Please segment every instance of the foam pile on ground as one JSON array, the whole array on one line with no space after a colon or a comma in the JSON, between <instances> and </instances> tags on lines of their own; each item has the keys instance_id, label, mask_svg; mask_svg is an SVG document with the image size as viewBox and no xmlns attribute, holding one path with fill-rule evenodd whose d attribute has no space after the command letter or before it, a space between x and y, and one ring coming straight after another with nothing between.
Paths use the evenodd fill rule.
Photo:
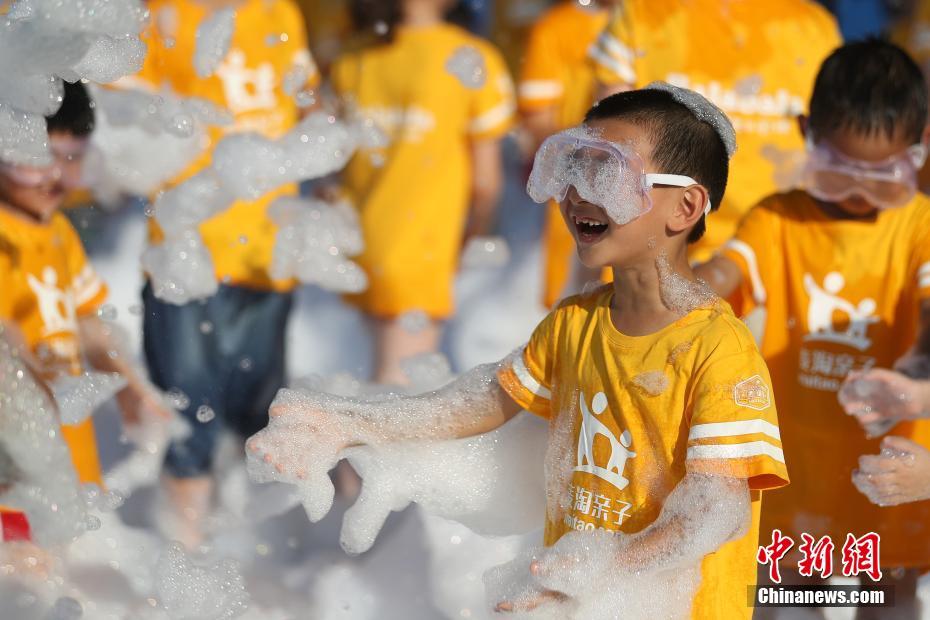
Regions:
<instances>
[{"instance_id":1,"label":"foam pile on ground","mask_svg":"<svg viewBox=\"0 0 930 620\"><path fill-rule=\"evenodd\" d=\"M126 380L119 375L114 373L86 372L79 376L62 376L55 380L51 387L59 412L61 423L68 425L76 425L82 422L101 406L126 386Z\"/></svg>"},{"instance_id":2,"label":"foam pile on ground","mask_svg":"<svg viewBox=\"0 0 930 620\"><path fill-rule=\"evenodd\" d=\"M62 79L72 82L82 78L93 82L109 82L140 70L146 47L138 37L148 15L141 0L84 0L80 2L66 2L59 0L19 0L11 4L8 12L0 22L0 135L0 159L13 163L46 164L50 162L44 118L58 109L62 99Z\"/></svg>"},{"instance_id":3,"label":"foam pile on ground","mask_svg":"<svg viewBox=\"0 0 930 620\"><path fill-rule=\"evenodd\" d=\"M0 447L14 466L13 483L7 491L0 494L0 503L22 509L28 516L35 541L43 546L69 542L93 525L88 517L71 461L70 453L62 438L60 427L55 417L55 409L48 397L39 387L5 340L0 330Z\"/></svg>"},{"instance_id":4,"label":"foam pile on ground","mask_svg":"<svg viewBox=\"0 0 930 620\"><path fill-rule=\"evenodd\" d=\"M229 207L235 199L254 200L283 185L325 176L343 168L358 147L371 140L371 132L362 123L342 122L322 112L310 115L281 138L273 141L254 133L238 133L226 136L216 146L210 166L160 196L154 206L154 217L167 235L163 243L148 250L143 257L143 266L150 275L156 297L170 303L181 304L211 296L217 288L212 262L197 228L200 223Z\"/></svg>"},{"instance_id":5,"label":"foam pile on ground","mask_svg":"<svg viewBox=\"0 0 930 620\"><path fill-rule=\"evenodd\" d=\"M432 514L459 521L481 534L496 535L523 533L540 527L544 496L540 474L545 430L520 416L494 432L462 440L423 441L409 431L428 420L439 435L459 423L462 416L483 414L489 406L489 386L496 381L497 363L479 367L449 384L448 364L441 357L431 356L408 366L408 372L431 386L447 384L434 392L405 398L401 393L348 397L307 390L283 390L276 401L269 426L250 440L249 474L257 482L278 481L296 485L301 500L311 520L320 520L332 505L333 489L328 473L340 458L347 458L363 479L361 495L344 517L341 544L351 553L363 552L372 545L389 513L415 502ZM261 455L275 453L275 467ZM345 448L360 442L366 445Z\"/></svg>"},{"instance_id":6,"label":"foam pile on ground","mask_svg":"<svg viewBox=\"0 0 930 620\"><path fill-rule=\"evenodd\" d=\"M199 566L192 562L179 543L173 543L162 553L157 565L157 593L159 602L173 620L223 620L238 617L245 612L249 604L249 598L237 563L231 560L221 560L209 566Z\"/></svg>"},{"instance_id":7,"label":"foam pile on ground","mask_svg":"<svg viewBox=\"0 0 930 620\"><path fill-rule=\"evenodd\" d=\"M180 98L165 90L155 93L131 89L112 89L92 88L98 122L91 138L91 150L85 164L86 182L97 198L105 204L117 204L124 195L146 196L152 194L187 168L208 144L207 126L228 126L233 121L229 111L201 98Z\"/></svg>"},{"instance_id":8,"label":"foam pile on ground","mask_svg":"<svg viewBox=\"0 0 930 620\"><path fill-rule=\"evenodd\" d=\"M236 12L231 8L222 8L205 18L198 27L196 34L196 45L193 63L198 76L202 78L211 77L227 54L230 47L235 26Z\"/></svg>"},{"instance_id":9,"label":"foam pile on ground","mask_svg":"<svg viewBox=\"0 0 930 620\"><path fill-rule=\"evenodd\" d=\"M277 279L295 278L304 284L315 284L327 290L354 293L363 291L367 286L367 277L364 271L349 258L362 253L364 245L356 210L350 205L343 202L332 204L317 200L310 200L291 197L280 197L270 206L268 212L269 216L279 227L276 240L271 271L272 276Z\"/></svg>"}]
</instances>

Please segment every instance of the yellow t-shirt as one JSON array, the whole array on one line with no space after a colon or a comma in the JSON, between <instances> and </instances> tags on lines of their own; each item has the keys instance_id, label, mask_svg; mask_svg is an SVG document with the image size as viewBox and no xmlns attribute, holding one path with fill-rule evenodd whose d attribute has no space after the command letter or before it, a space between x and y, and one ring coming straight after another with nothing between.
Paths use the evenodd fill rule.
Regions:
<instances>
[{"instance_id":1,"label":"yellow t-shirt","mask_svg":"<svg viewBox=\"0 0 930 620\"><path fill-rule=\"evenodd\" d=\"M78 318L94 314L107 297L107 289L88 261L77 233L63 214L56 213L47 224L34 223L0 208L0 318L14 324L22 331L28 345L47 368L72 375L80 374L83 368L78 327ZM83 483L92 482L103 485L92 417L77 426L63 426L64 438L70 449L79 480Z\"/></svg>"},{"instance_id":2,"label":"yellow t-shirt","mask_svg":"<svg viewBox=\"0 0 930 620\"><path fill-rule=\"evenodd\" d=\"M867 440L861 428L838 404L836 393L849 371L874 367L889 367L913 345L918 327L918 306L930 293L930 199L920 194L906 207L880 212L874 221L829 219L809 195L799 190L770 197L750 211L722 253L741 267L748 296L766 309L767 318L761 349L771 370L787 457L793 472L793 485L768 495L763 516L763 539L775 526L797 538L804 531L816 537L829 534L839 546L849 532L858 536L873 530L881 535L881 559L886 567L930 565L930 501L885 508L870 503L850 482L860 455L879 453L879 439ZM930 448L930 422L897 425L892 434L907 436Z\"/></svg>"},{"instance_id":3,"label":"yellow t-shirt","mask_svg":"<svg viewBox=\"0 0 930 620\"><path fill-rule=\"evenodd\" d=\"M193 64L197 27L212 13L203 4L189 0L154 0L149 3L151 26L144 36L148 49L145 65L138 75L120 82L127 86L144 85L157 88L167 86L176 94L187 97L200 97L227 108L234 116L234 125L215 129L210 134L212 147L225 133L253 131L270 138L280 137L294 125L298 118L297 103L283 89L283 79L294 67L303 66L308 76L308 87L313 88L319 83L319 74L308 50L303 18L292 0L246 0L235 8L235 27L229 51L213 75L207 78L198 77ZM225 283L263 290L289 290L296 284L292 281L274 281L269 274L277 228L266 215L268 205L278 195L296 193L296 186L286 186L255 201L237 201L228 209L203 223L199 228L214 262L217 279ZM208 148L174 183L189 177L209 164L213 148ZM164 237L152 219L151 240L156 243Z\"/></svg>"},{"instance_id":4,"label":"yellow t-shirt","mask_svg":"<svg viewBox=\"0 0 930 620\"><path fill-rule=\"evenodd\" d=\"M606 85L623 84L642 87L657 79L700 92L724 110L731 119L737 132L738 150L730 162L730 179L722 206L708 218L706 235L693 249L694 260L705 260L732 236L741 217L762 198L778 190L792 187L803 159L803 141L794 118L806 110L820 64L841 41L834 18L816 2L803 0L720 2L716 0L628 0L622 6L591 53L598 65L598 79Z\"/></svg>"},{"instance_id":5,"label":"yellow t-shirt","mask_svg":"<svg viewBox=\"0 0 930 620\"><path fill-rule=\"evenodd\" d=\"M534 25L530 33L517 89L520 110L532 112L544 108L556 108L559 130L579 124L594 101L596 94L595 66L588 51L607 25L610 14L606 9L594 9L580 6L575 0L566 0L548 10ZM545 256L543 301L547 308L552 307L561 297L568 280L575 244L561 217L557 203L551 202L547 208L547 219L544 237Z\"/></svg>"},{"instance_id":6,"label":"yellow t-shirt","mask_svg":"<svg viewBox=\"0 0 930 620\"><path fill-rule=\"evenodd\" d=\"M514 111L513 86L499 54L490 44L450 24L419 28L399 28L393 43L370 47L341 57L333 67L332 80L336 91L365 118L381 129L389 141L385 148L359 150L344 172L344 186L360 214L366 249L357 260L369 276L368 290L350 299L372 315L391 318L416 309L440 320L453 311L452 289L472 188L471 142L498 139L509 129Z\"/></svg>"},{"instance_id":7,"label":"yellow t-shirt","mask_svg":"<svg viewBox=\"0 0 930 620\"><path fill-rule=\"evenodd\" d=\"M746 537L725 544L702 562L702 584L693 607L694 618L750 618L752 611L747 605L747 586L755 583L760 491L788 483L768 371L747 328L734 316L725 302L694 311L654 334L634 338L620 333L611 322L609 307L613 292L609 285L589 294L567 298L538 326L521 355L498 375L502 386L520 406L550 420L550 437L557 437L568 422L572 424L566 467L574 468L570 479L571 509L555 519L548 514L544 541L550 546L568 531L599 528L633 533L644 529L657 519L666 498L688 472L718 473L747 479L753 496L752 526Z\"/></svg>"}]
</instances>

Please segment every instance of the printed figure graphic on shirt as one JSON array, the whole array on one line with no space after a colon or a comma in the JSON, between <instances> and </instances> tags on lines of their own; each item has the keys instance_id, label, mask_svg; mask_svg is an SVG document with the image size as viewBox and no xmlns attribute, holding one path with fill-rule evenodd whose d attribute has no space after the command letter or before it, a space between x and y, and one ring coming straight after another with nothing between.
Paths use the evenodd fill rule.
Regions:
<instances>
[{"instance_id":1,"label":"printed figure graphic on shirt","mask_svg":"<svg viewBox=\"0 0 930 620\"><path fill-rule=\"evenodd\" d=\"M47 266L42 270L42 281L31 274L27 274L27 282L37 298L39 312L43 320L42 335L44 337L65 333L77 333L78 329L76 315L76 309L74 299L70 293L62 290L58 285L58 275L54 268Z\"/></svg>"},{"instance_id":2,"label":"printed figure graphic on shirt","mask_svg":"<svg viewBox=\"0 0 930 620\"><path fill-rule=\"evenodd\" d=\"M582 419L578 440L577 463L574 471L590 473L606 481L622 491L629 484L629 480L622 475L628 459L635 457L636 453L629 450L632 444L632 437L629 431L624 431L618 440L610 429L596 417L607 411L608 401L604 392L598 392L593 399L591 410L589 410L583 392L579 397ZM611 449L610 456L603 468L595 462L594 448L595 440L599 436L606 438L610 443Z\"/></svg>"},{"instance_id":3,"label":"printed figure graphic on shirt","mask_svg":"<svg viewBox=\"0 0 930 620\"><path fill-rule=\"evenodd\" d=\"M810 297L808 309L808 334L804 336L804 341L824 341L848 345L863 352L871 346L871 340L867 335L868 326L879 321L879 317L875 316L876 302L871 298L862 299L857 306L838 295L845 286L846 282L842 274L834 271L825 276L822 289L817 283L812 275L808 273L804 275L804 287ZM834 321L834 314L838 311L849 316L849 325L844 331L836 331Z\"/></svg>"}]
</instances>

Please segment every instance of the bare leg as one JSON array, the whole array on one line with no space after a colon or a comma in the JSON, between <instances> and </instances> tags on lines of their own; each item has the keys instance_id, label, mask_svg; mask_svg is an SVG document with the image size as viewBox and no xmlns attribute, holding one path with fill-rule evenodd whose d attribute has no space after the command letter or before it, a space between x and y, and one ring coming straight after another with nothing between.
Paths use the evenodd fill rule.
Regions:
<instances>
[{"instance_id":1,"label":"bare leg","mask_svg":"<svg viewBox=\"0 0 930 620\"><path fill-rule=\"evenodd\" d=\"M165 524L166 534L182 543L189 550L196 550L205 540L204 522L210 511L214 483L212 477L177 478L165 475L162 480L162 485L170 513L164 517L170 522Z\"/></svg>"},{"instance_id":2,"label":"bare leg","mask_svg":"<svg viewBox=\"0 0 930 620\"><path fill-rule=\"evenodd\" d=\"M401 385L409 384L409 380L403 372L401 366L402 361L414 356L437 351L440 345L441 329L439 322L431 321L413 331L405 327L397 320L376 319L374 325L376 360L375 381L382 384Z\"/></svg>"}]
</instances>

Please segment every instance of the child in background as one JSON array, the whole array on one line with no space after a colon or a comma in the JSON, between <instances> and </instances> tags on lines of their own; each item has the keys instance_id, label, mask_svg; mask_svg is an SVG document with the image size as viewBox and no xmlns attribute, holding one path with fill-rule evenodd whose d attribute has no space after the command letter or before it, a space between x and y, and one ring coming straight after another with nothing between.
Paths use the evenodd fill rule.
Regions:
<instances>
[{"instance_id":1,"label":"child in background","mask_svg":"<svg viewBox=\"0 0 930 620\"><path fill-rule=\"evenodd\" d=\"M126 423L136 422L145 410L165 418L170 414L160 399L137 372L108 329L97 316L97 311L106 298L107 289L88 261L76 232L63 214L59 212L67 192L80 181L82 162L94 124L93 107L85 87L79 83L64 85L64 97L60 108L47 122L52 163L44 168L0 162L0 320L4 334L35 373L51 382L63 375L80 375L88 365L96 370L120 373L129 384L117 397ZM62 430L81 483L103 484L92 417L74 426L64 426Z\"/></svg>"},{"instance_id":2,"label":"child in background","mask_svg":"<svg viewBox=\"0 0 930 620\"><path fill-rule=\"evenodd\" d=\"M804 179L806 189L772 195L750 211L720 255L695 271L724 296L741 286L748 287L747 299L764 308L767 316L761 349L772 371L787 457L795 471L792 487L769 495L763 516L763 541L777 528L797 540L805 532L817 539L827 534L840 546L850 532L858 537L870 531L880 534L882 569L910 569L895 592L898 614L912 606L917 568L930 565L930 502L880 509L855 489L851 477L860 456L878 452L879 439L869 439L853 418L844 414L836 395L849 372L892 366L914 345L919 329L925 331L930 301L930 200L916 192L917 174L927 155L927 89L919 68L902 50L890 44L873 40L845 45L827 58L819 72L810 104L810 116L800 122L808 143L808 159ZM930 447L930 423L919 422L897 426L892 433Z\"/></svg>"},{"instance_id":3,"label":"child in background","mask_svg":"<svg viewBox=\"0 0 930 620\"><path fill-rule=\"evenodd\" d=\"M273 280L269 273L277 228L266 214L269 204L278 196L298 193L293 184L274 191L255 201L237 201L228 209L204 222L199 229L214 264L219 291L209 300L177 306L158 300L149 285L143 290L145 352L152 380L163 389L183 392L190 404L182 413L192 424L192 435L169 446L163 483L171 512L158 522L167 526L170 536L193 548L203 539L203 519L210 511L213 491L212 464L217 442L224 425L246 437L263 426L273 394L284 384L286 351L285 333L296 282ZM120 81L122 85L157 89L165 85L178 96L203 98L231 111L233 125L213 130L211 148L223 133L252 131L276 139L295 125L300 113L296 100L283 90L283 78L291 71L302 70L310 90L320 79L308 50L303 19L293 0L154 0L148 4L152 19L145 65L138 75ZM235 23L230 48L212 76L199 76L193 62L199 25L221 8L235 9ZM177 179L179 183L210 163L212 148L206 149L202 157ZM163 239L162 232L152 218L149 241L155 245Z\"/></svg>"},{"instance_id":4,"label":"child in background","mask_svg":"<svg viewBox=\"0 0 930 620\"><path fill-rule=\"evenodd\" d=\"M575 0L563 0L544 14L532 27L523 59L521 75L517 86L519 108L523 125L531 139L533 154L548 135L580 123L596 96L595 66L588 52L608 23L611 9L617 0L599 0L583 6ZM549 204L544 235L545 258L544 306L551 309L560 298L569 279L574 243L568 229L563 225L557 201Z\"/></svg>"},{"instance_id":5,"label":"child in background","mask_svg":"<svg viewBox=\"0 0 930 620\"><path fill-rule=\"evenodd\" d=\"M732 127L723 114L696 93L661 84L653 88L622 93L605 99L589 112L584 125L551 137L540 148L530 180L530 194L561 200L562 215L575 240L580 260L590 269L613 268L614 284L564 301L537 327L526 347L498 365L481 366L436 392L373 404L309 393L286 393L272 409L272 425L249 441L249 450L284 474L312 482L315 489L332 491L327 473L345 446L415 440L433 441L488 433L525 408L550 421L550 440L569 447L549 477L550 490L563 500L546 515L545 543L551 546L533 570L548 590L532 601L501 601L498 610L520 610L556 602L573 593L560 584L560 567L573 561L562 545L583 542L594 528L624 534L609 538L609 565L581 564L596 592L602 579L631 574L646 580L652 572L701 563L701 584L693 603L692 618L750 618L746 588L755 582L760 491L787 483L767 369L747 328L692 275L688 261L688 244L699 239L705 218L720 202L725 191L729 157L736 145ZM578 498L597 496L600 511Z\"/></svg>"},{"instance_id":6,"label":"child in background","mask_svg":"<svg viewBox=\"0 0 930 620\"><path fill-rule=\"evenodd\" d=\"M357 52L346 54L334 64L332 74L333 87L350 111L372 121L388 138L383 149L361 149L343 172L344 189L359 211L366 249L356 260L369 275L368 290L349 299L373 320L376 352L375 381L399 385L408 382L400 364L405 358L438 350L442 322L454 312L453 285L463 240L492 232L498 198L502 187L501 138L509 128L514 110L512 85L499 53L488 43L443 20L453 3L448 0L357 0L351 9L358 31L374 33L378 40Z\"/></svg>"},{"instance_id":7,"label":"child in background","mask_svg":"<svg viewBox=\"0 0 930 620\"><path fill-rule=\"evenodd\" d=\"M713 226L691 252L695 260L706 260L733 234L740 219L756 202L777 190L792 188L803 153L803 143L796 133L794 121L809 98L819 63L842 42L834 19L820 4L809 0L723 2L719 0L625 0L592 52L603 94L642 86L657 79L698 91L724 110L734 122L740 147L733 160L727 195Z\"/></svg>"}]
</instances>

